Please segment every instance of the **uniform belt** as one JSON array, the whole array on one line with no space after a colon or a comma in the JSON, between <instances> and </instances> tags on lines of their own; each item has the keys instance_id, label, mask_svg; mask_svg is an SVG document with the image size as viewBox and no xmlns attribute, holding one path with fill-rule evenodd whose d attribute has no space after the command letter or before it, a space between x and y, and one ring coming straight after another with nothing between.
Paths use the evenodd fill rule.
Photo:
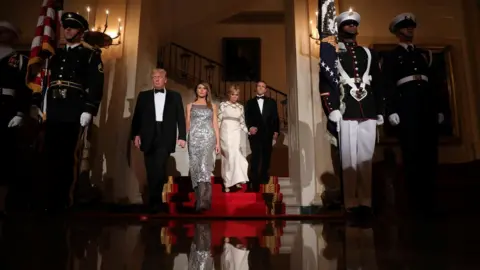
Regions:
<instances>
[{"instance_id":1,"label":"uniform belt","mask_svg":"<svg viewBox=\"0 0 480 270\"><path fill-rule=\"evenodd\" d=\"M59 80L54 80L56 81L52 81L50 85L52 87L66 87L78 89L83 91L84 90L82 85L81 84L69 81Z\"/></svg>"},{"instance_id":2,"label":"uniform belt","mask_svg":"<svg viewBox=\"0 0 480 270\"><path fill-rule=\"evenodd\" d=\"M15 89L4 88L0 88L0 95L13 96L15 96Z\"/></svg>"},{"instance_id":3,"label":"uniform belt","mask_svg":"<svg viewBox=\"0 0 480 270\"><path fill-rule=\"evenodd\" d=\"M403 84L408 82L422 80L428 82L428 77L424 75L420 75L419 74L415 75L407 76L397 81L396 85L399 86Z\"/></svg>"}]
</instances>

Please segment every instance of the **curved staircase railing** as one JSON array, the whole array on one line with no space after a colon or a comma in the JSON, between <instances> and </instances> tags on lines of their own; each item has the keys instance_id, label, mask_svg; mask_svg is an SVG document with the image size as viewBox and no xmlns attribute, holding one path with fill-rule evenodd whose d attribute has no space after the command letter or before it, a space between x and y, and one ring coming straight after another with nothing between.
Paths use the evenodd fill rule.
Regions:
<instances>
[{"instance_id":1,"label":"curved staircase railing","mask_svg":"<svg viewBox=\"0 0 480 270\"><path fill-rule=\"evenodd\" d=\"M225 98L228 88L232 84L239 84L242 90L239 100L242 103L255 96L256 81L228 81L224 79L225 67L220 63L201 55L178 44L174 43L170 43L161 47L159 51L158 62L157 66L168 70L169 77L179 83L191 88L202 81L207 82L212 86L212 91L216 97L221 99ZM279 112L282 128L287 128L287 103L288 99L286 94L268 85L268 90L266 95L276 101Z\"/></svg>"}]
</instances>

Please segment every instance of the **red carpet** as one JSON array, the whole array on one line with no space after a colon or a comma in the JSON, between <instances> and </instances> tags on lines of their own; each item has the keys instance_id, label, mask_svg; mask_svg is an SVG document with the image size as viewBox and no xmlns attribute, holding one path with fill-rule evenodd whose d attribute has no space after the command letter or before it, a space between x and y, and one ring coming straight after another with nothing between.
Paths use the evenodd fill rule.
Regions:
<instances>
[{"instance_id":1,"label":"red carpet","mask_svg":"<svg viewBox=\"0 0 480 270\"><path fill-rule=\"evenodd\" d=\"M130 218L135 220L146 221L150 219L223 219L238 220L253 219L257 220L278 219L343 219L343 213L339 211L306 213L298 215L287 215L285 205L282 200L283 196L280 192L280 188L277 177L270 177L269 184L261 185L260 192L255 193L251 192L246 192L246 186L244 185L240 188L232 188L230 193L223 192L223 180L218 177L212 177L212 206L210 210L200 214L195 212L195 195L192 189L190 177L169 177L169 181L164 187L163 199L169 206L170 214L145 214L145 209L140 206L112 206L101 209L101 208L79 211L74 214L77 217L114 218Z\"/></svg>"},{"instance_id":2,"label":"red carpet","mask_svg":"<svg viewBox=\"0 0 480 270\"><path fill-rule=\"evenodd\" d=\"M231 192L227 193L223 191L223 180L218 177L212 177L212 206L210 210L200 215L203 216L230 217L236 217L240 216L247 217L261 217L285 214L285 206L282 201L282 194L279 192L278 177L271 177L269 183L261 186L261 191L257 193L246 192L246 184L241 188L231 189ZM174 178L170 176L169 183L165 185L163 197L165 202L169 203L170 212L172 215L193 213L195 204L195 195L191 187L191 183L189 178L185 177Z\"/></svg>"}]
</instances>

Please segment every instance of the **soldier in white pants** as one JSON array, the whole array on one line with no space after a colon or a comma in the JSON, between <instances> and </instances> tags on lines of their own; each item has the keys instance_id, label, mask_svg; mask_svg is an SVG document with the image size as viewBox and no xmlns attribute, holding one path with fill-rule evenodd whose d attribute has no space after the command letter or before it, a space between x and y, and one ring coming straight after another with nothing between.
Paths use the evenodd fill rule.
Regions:
<instances>
[{"instance_id":1,"label":"soldier in white pants","mask_svg":"<svg viewBox=\"0 0 480 270\"><path fill-rule=\"evenodd\" d=\"M380 71L378 58L374 52L368 48L357 45L356 39L358 27L360 23L360 16L357 12L349 11L341 14L336 18L339 32L339 50L337 67L340 89L340 94L324 94L334 91L327 82L320 83L322 103L330 121L336 123L339 127L339 139L343 176L344 201L347 211L357 216L371 215L372 163L376 140L376 127L384 122L383 117L384 97L382 91L382 84L379 80ZM339 100L331 100L337 96Z\"/></svg>"}]
</instances>

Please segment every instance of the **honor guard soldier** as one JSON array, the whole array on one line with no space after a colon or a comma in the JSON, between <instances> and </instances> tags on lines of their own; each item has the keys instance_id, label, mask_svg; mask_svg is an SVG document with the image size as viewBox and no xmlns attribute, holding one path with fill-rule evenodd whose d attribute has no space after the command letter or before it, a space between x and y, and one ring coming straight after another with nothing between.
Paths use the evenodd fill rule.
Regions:
<instances>
[{"instance_id":1,"label":"honor guard soldier","mask_svg":"<svg viewBox=\"0 0 480 270\"><path fill-rule=\"evenodd\" d=\"M15 172L21 169L25 170L29 168L18 168L17 166L19 153L18 150L18 128L22 125L25 115L28 115L30 104L31 90L25 85L26 70L28 62L28 58L20 53L16 52L13 46L19 38L20 33L18 29L10 23L5 21L0 21L0 154L1 158L0 167L0 184L7 184L10 188L9 198L16 197L18 192L14 191L19 183L20 180L16 178ZM3 205L4 194L0 194L0 206ZM19 206L16 202L13 206ZM0 208L0 212L5 209Z\"/></svg>"},{"instance_id":2,"label":"honor guard soldier","mask_svg":"<svg viewBox=\"0 0 480 270\"><path fill-rule=\"evenodd\" d=\"M408 194L411 210L419 210L422 214L433 209L434 205L434 189L438 159L438 126L444 119L439 103L439 93L438 88L432 85L431 80L432 52L416 47L413 43L415 29L417 25L415 17L412 13L404 13L395 17L390 24L389 31L398 38L399 43L384 59L382 68L388 87L387 109L388 119L391 125L397 127L402 154L403 164L405 175L406 190Z\"/></svg>"},{"instance_id":3,"label":"honor guard soldier","mask_svg":"<svg viewBox=\"0 0 480 270\"><path fill-rule=\"evenodd\" d=\"M101 58L101 51L81 42L84 32L88 30L88 22L81 15L71 12L65 12L61 18L65 38L67 42L65 47L56 49L54 56L50 59L49 68L51 73L50 80L50 86L46 94L44 109L46 113L45 128L45 152L47 160L49 192L47 209L55 212L63 210L73 203L73 191L79 171L80 156L82 151L81 146L82 135L86 128L92 121L92 117L96 116L102 99L104 81L103 64ZM37 93L36 99L40 98Z\"/></svg>"},{"instance_id":4,"label":"honor guard soldier","mask_svg":"<svg viewBox=\"0 0 480 270\"><path fill-rule=\"evenodd\" d=\"M384 99L382 85L380 81L380 71L378 58L375 52L365 47L359 46L356 41L357 29L360 23L360 15L353 11L346 11L337 16L336 21L338 27L339 47L337 70L340 92L335 94L327 82L320 82L322 102L324 109L329 117L329 120L339 125L339 142L343 181L344 201L347 211L355 216L367 216L371 214L371 179L372 161L376 140L376 127L383 124Z\"/></svg>"}]
</instances>

